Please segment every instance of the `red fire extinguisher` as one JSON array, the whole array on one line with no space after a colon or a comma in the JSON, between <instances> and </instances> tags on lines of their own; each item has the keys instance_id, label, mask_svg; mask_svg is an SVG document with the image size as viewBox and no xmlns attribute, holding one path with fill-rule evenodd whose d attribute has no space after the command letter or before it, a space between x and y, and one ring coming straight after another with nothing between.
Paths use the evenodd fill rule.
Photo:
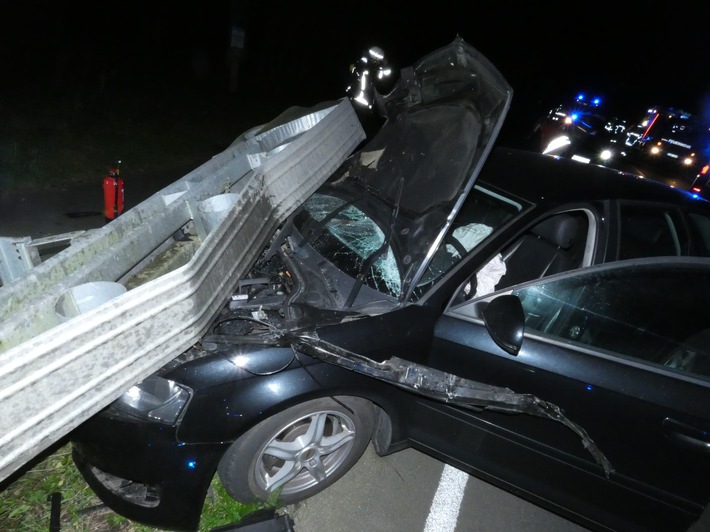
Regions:
<instances>
[{"instance_id":1,"label":"red fire extinguisher","mask_svg":"<svg viewBox=\"0 0 710 532\"><path fill-rule=\"evenodd\" d=\"M104 215L106 220L110 221L122 214L124 207L124 182L120 175L119 165L121 161L118 161L116 166L108 169L108 174L103 181L104 207Z\"/></svg>"}]
</instances>

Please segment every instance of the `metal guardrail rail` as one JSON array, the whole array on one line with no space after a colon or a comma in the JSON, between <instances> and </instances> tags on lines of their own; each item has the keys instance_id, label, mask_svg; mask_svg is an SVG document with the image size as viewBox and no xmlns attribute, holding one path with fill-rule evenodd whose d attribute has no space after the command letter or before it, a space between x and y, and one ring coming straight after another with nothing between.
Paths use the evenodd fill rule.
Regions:
<instances>
[{"instance_id":1,"label":"metal guardrail rail","mask_svg":"<svg viewBox=\"0 0 710 532\"><path fill-rule=\"evenodd\" d=\"M21 256L27 268L23 274L14 263L10 282L0 287L0 482L34 457L198 340L279 225L330 176L365 137L349 100L344 99L311 109L292 108L273 121L243 133L229 148L103 227L74 237L69 247L39 264ZM20 242L20 248L2 254L5 261L31 242ZM188 233L190 240L175 237Z\"/></svg>"},{"instance_id":2,"label":"metal guardrail rail","mask_svg":"<svg viewBox=\"0 0 710 532\"><path fill-rule=\"evenodd\" d=\"M85 233L86 229L53 235L41 238L21 237L0 237L0 287L23 275L30 269L40 264L43 260L41 255L42 251L64 248L71 244L72 240Z\"/></svg>"}]
</instances>

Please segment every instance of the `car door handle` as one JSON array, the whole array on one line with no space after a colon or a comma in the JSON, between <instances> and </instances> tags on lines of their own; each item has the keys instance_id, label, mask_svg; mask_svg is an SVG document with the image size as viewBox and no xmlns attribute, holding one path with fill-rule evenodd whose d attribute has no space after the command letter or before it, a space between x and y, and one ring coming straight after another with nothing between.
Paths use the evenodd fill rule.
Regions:
<instances>
[{"instance_id":1,"label":"car door handle","mask_svg":"<svg viewBox=\"0 0 710 532\"><path fill-rule=\"evenodd\" d=\"M710 452L710 433L668 417L663 420L663 429L665 434L672 440L680 444L691 448L697 451Z\"/></svg>"}]
</instances>

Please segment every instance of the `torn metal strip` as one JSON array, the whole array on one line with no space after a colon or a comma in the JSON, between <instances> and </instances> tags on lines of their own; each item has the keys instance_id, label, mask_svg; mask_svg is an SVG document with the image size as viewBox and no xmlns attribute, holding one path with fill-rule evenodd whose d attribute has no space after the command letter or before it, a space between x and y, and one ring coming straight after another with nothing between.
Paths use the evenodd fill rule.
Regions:
<instances>
[{"instance_id":1,"label":"torn metal strip","mask_svg":"<svg viewBox=\"0 0 710 532\"><path fill-rule=\"evenodd\" d=\"M318 359L373 377L436 400L471 408L483 408L511 413L522 413L550 419L561 423L577 434L581 438L583 445L603 469L607 478L615 471L612 465L583 428L566 417L559 407L530 394L517 393L508 388L493 386L462 378L452 374L423 366L395 357L382 362L378 362L323 341L312 333L300 333L293 340L295 347L299 350Z\"/></svg>"}]
</instances>

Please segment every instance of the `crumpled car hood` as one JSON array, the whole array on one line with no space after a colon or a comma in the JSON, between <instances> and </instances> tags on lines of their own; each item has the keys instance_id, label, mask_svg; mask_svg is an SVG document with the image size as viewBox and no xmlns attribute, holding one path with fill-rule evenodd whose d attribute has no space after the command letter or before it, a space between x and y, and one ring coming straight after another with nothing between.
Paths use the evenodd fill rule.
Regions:
<instances>
[{"instance_id":1,"label":"crumpled car hood","mask_svg":"<svg viewBox=\"0 0 710 532\"><path fill-rule=\"evenodd\" d=\"M411 67L403 69L399 80L391 92L382 98L387 120L375 136L360 152L350 157L324 189L372 216L383 229L385 243L394 249L400 283L397 295L401 301L407 301L473 184L500 130L512 97L512 89L495 67L466 42L458 37L448 45L426 56Z\"/></svg>"}]
</instances>

